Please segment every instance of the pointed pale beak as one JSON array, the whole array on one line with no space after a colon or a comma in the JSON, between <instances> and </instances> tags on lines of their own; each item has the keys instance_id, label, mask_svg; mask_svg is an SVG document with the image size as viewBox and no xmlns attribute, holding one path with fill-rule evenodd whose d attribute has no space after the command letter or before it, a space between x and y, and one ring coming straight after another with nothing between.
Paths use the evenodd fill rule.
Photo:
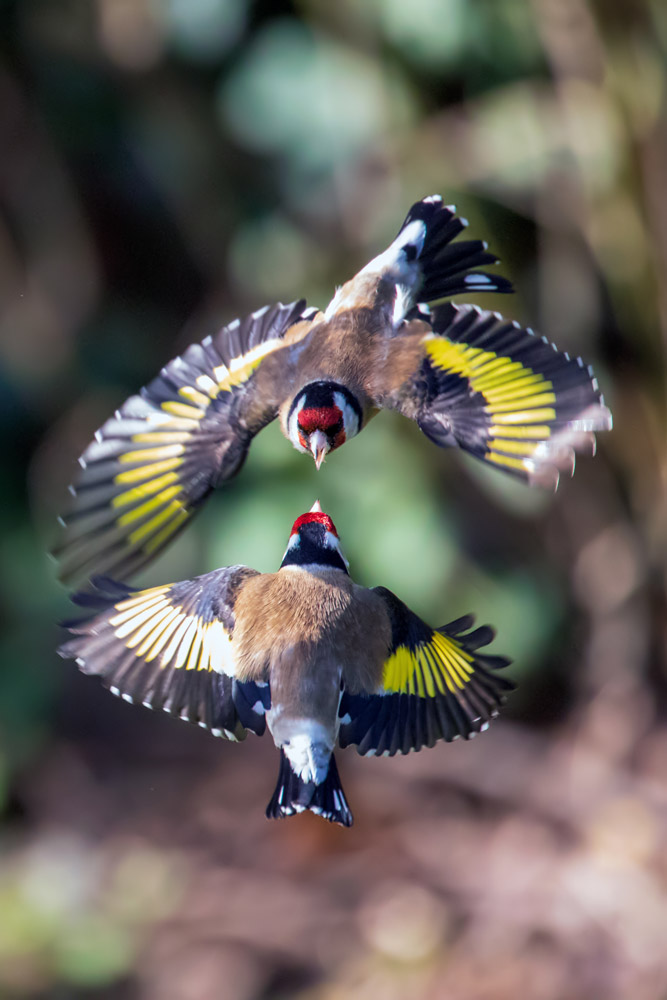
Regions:
<instances>
[{"instance_id":1,"label":"pointed pale beak","mask_svg":"<svg viewBox=\"0 0 667 1000\"><path fill-rule=\"evenodd\" d=\"M326 436L322 431L316 430L310 436L309 443L311 452L315 461L316 467L318 471L326 455L330 449L330 445Z\"/></svg>"},{"instance_id":2,"label":"pointed pale beak","mask_svg":"<svg viewBox=\"0 0 667 1000\"><path fill-rule=\"evenodd\" d=\"M324 513L321 506L319 500L316 500L310 509L309 513Z\"/></svg>"}]
</instances>

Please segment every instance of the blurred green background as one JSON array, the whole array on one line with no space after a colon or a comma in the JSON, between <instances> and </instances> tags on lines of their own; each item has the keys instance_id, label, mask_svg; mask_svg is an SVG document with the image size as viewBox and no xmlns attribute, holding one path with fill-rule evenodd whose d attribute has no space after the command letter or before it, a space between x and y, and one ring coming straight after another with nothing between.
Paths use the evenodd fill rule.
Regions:
<instances>
[{"instance_id":1,"label":"blurred green background","mask_svg":"<svg viewBox=\"0 0 667 1000\"><path fill-rule=\"evenodd\" d=\"M112 1000L377 1000L503 1000L521 993L535 1000L663 1000L667 995L667 674L665 666L665 333L667 326L667 8L661 0L299 0L0 0L0 424L3 434L0 594L0 997L103 997ZM540 494L428 443L414 426L385 412L318 473L271 426L259 436L245 468L141 581L161 583L240 561L266 571L278 566L292 521L318 498L335 519L356 580L390 587L435 625L472 611L499 629L495 649L513 656L519 688L502 719L481 739L395 760L362 760L349 750L338 761L357 822L348 832L309 815L270 825L262 815L275 781L277 755L268 739L236 746L116 700L55 655L59 619L71 613L45 553L78 455L98 425L169 358L232 319L277 298L325 306L333 290L392 239L412 201L437 191L469 218L471 235L489 240L518 293L475 300L533 327L594 366L616 425L555 496Z\"/></svg>"}]
</instances>

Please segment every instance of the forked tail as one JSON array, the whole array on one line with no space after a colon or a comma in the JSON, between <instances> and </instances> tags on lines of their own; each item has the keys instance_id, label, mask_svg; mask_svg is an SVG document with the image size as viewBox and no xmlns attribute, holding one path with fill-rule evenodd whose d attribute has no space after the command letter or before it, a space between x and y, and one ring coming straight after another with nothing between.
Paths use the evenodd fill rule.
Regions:
<instances>
[{"instance_id":1,"label":"forked tail","mask_svg":"<svg viewBox=\"0 0 667 1000\"><path fill-rule=\"evenodd\" d=\"M281 748L279 772L276 788L266 811L267 818L283 818L308 809L331 822L335 822L348 827L353 824L353 817L342 788L334 756L330 757L328 772L324 781L319 784L303 781L293 770L287 757Z\"/></svg>"},{"instance_id":2,"label":"forked tail","mask_svg":"<svg viewBox=\"0 0 667 1000\"><path fill-rule=\"evenodd\" d=\"M392 246L402 249L407 261L417 261L421 276L421 281L413 294L415 303L427 305L459 293L474 291L512 292L512 284L504 277L476 269L497 263L498 258L487 249L487 244L479 240L454 240L467 227L467 221L456 215L453 206L444 206L440 196L434 195L413 204Z\"/></svg>"}]
</instances>

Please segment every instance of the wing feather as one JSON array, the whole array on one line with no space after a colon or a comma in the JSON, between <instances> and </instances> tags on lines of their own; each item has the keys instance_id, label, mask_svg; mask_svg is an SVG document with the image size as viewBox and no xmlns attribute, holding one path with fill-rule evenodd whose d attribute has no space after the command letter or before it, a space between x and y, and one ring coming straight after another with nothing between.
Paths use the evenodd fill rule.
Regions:
<instances>
[{"instance_id":1,"label":"wing feather","mask_svg":"<svg viewBox=\"0 0 667 1000\"><path fill-rule=\"evenodd\" d=\"M339 741L341 746L356 744L359 753L366 755L393 755L432 746L439 740L450 741L458 737L469 738L486 726L497 713L514 683L497 674L510 662L502 656L476 655L476 650L492 640L494 632L488 625L469 632L473 622L472 616L467 616L436 630L429 627L384 587L373 591L385 601L392 627L392 645L384 665L381 687L374 693L352 694L345 689L341 699Z\"/></svg>"},{"instance_id":2,"label":"wing feather","mask_svg":"<svg viewBox=\"0 0 667 1000\"><path fill-rule=\"evenodd\" d=\"M243 463L252 437L276 416L280 400L260 397L256 389L256 374L263 360L289 343L307 336L314 313L303 300L284 306L280 303L238 320L169 362L155 379L124 404L99 430L79 460L80 469L72 488L56 551L61 579L67 583L104 572L128 577L154 558L184 527L217 484L234 476ZM284 363L287 378L290 347L286 347Z\"/></svg>"},{"instance_id":3,"label":"wing feather","mask_svg":"<svg viewBox=\"0 0 667 1000\"><path fill-rule=\"evenodd\" d=\"M65 624L72 636L58 651L64 658L73 658L83 672L99 676L106 687L126 700L169 712L230 739L243 740L248 729L261 736L265 727L265 711L271 706L268 682L241 682L236 678L232 638L234 626L234 603L238 590L256 571L237 565L182 582L135 592L106 578L95 578L93 592L75 596L75 601L98 612L92 617Z\"/></svg>"},{"instance_id":4,"label":"wing feather","mask_svg":"<svg viewBox=\"0 0 667 1000\"><path fill-rule=\"evenodd\" d=\"M379 403L394 408L416 420L421 430L437 445L459 447L495 467L529 482L556 489L561 470L573 474L576 451L595 453L595 432L611 429L612 419L591 368L518 324L504 320L500 315L469 306L444 305L435 309L430 319L432 329L422 334L424 315L416 324L406 326L407 337L414 328L420 347L411 355L410 368L393 391L378 391ZM398 336L389 348L388 373L405 348Z\"/></svg>"}]
</instances>

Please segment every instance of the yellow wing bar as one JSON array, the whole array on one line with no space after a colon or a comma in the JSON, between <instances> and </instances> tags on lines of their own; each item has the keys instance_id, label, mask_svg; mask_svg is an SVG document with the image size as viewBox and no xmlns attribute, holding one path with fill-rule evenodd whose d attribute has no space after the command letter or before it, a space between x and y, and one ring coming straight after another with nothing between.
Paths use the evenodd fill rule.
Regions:
<instances>
[{"instance_id":1,"label":"yellow wing bar","mask_svg":"<svg viewBox=\"0 0 667 1000\"><path fill-rule=\"evenodd\" d=\"M594 453L595 431L611 429L612 420L591 370L580 358L573 358L533 332L496 314L468 306L458 307L450 304L436 308L431 316L432 331L422 338L422 365L413 378L413 398L406 397L417 409L407 414L416 418L422 431L441 447L456 445L487 462L539 485L556 488L560 471L574 472L576 450Z\"/></svg>"},{"instance_id":2,"label":"yellow wing bar","mask_svg":"<svg viewBox=\"0 0 667 1000\"><path fill-rule=\"evenodd\" d=\"M149 663L156 659L161 668L214 671L233 675L233 658L231 650L231 635L219 620L205 621L195 612L186 612L180 603L174 603L170 585L142 591L115 606L109 622L117 638L138 657Z\"/></svg>"},{"instance_id":3,"label":"yellow wing bar","mask_svg":"<svg viewBox=\"0 0 667 1000\"><path fill-rule=\"evenodd\" d=\"M433 632L431 640L412 649L407 646L400 646L384 664L383 687L388 692L395 692L426 697L435 697L437 693L444 695L462 690L469 680L474 670L474 658L454 640L437 632Z\"/></svg>"},{"instance_id":4,"label":"yellow wing bar","mask_svg":"<svg viewBox=\"0 0 667 1000\"><path fill-rule=\"evenodd\" d=\"M485 401L485 411L490 420L485 458L492 462L521 470L538 445L551 435L550 421L556 420L556 395L550 380L520 363L494 353L438 337L432 337L425 342L426 351L435 366L443 371L448 371L467 379L473 391L481 393Z\"/></svg>"},{"instance_id":5,"label":"yellow wing bar","mask_svg":"<svg viewBox=\"0 0 667 1000\"><path fill-rule=\"evenodd\" d=\"M97 578L90 593L76 595L74 601L99 610L94 617L67 624L71 637L59 648L60 655L74 659L83 672L99 676L111 692L130 702L165 711L207 728L214 734L234 740L243 739L248 728L260 736L265 727L264 713L270 706L270 689L264 678L241 682L236 677L233 650L233 608L237 591L254 571L241 566L218 570L195 579L135 592L107 578Z\"/></svg>"},{"instance_id":6,"label":"yellow wing bar","mask_svg":"<svg viewBox=\"0 0 667 1000\"><path fill-rule=\"evenodd\" d=\"M339 712L340 718L339 741L342 747L355 743L360 754L394 755L434 745L439 739L449 741L460 737L467 738L485 728L498 711L507 693L514 685L496 673L510 662L504 657L478 653L495 635L488 625L469 632L474 618L468 616L438 630L432 629L389 591L380 587L373 590L385 603L391 626L391 646L383 666L381 683L374 692L352 693L344 686Z\"/></svg>"},{"instance_id":7,"label":"yellow wing bar","mask_svg":"<svg viewBox=\"0 0 667 1000\"><path fill-rule=\"evenodd\" d=\"M181 531L216 486L233 477L241 466L253 435L278 415L274 395L268 402L256 388L253 377L264 358L308 335L313 315L303 301L284 306L279 303L232 323L168 363L140 393L131 397L99 430L79 460L80 470L73 486L56 553L63 582L70 582L105 573L125 580L146 564Z\"/></svg>"}]
</instances>

